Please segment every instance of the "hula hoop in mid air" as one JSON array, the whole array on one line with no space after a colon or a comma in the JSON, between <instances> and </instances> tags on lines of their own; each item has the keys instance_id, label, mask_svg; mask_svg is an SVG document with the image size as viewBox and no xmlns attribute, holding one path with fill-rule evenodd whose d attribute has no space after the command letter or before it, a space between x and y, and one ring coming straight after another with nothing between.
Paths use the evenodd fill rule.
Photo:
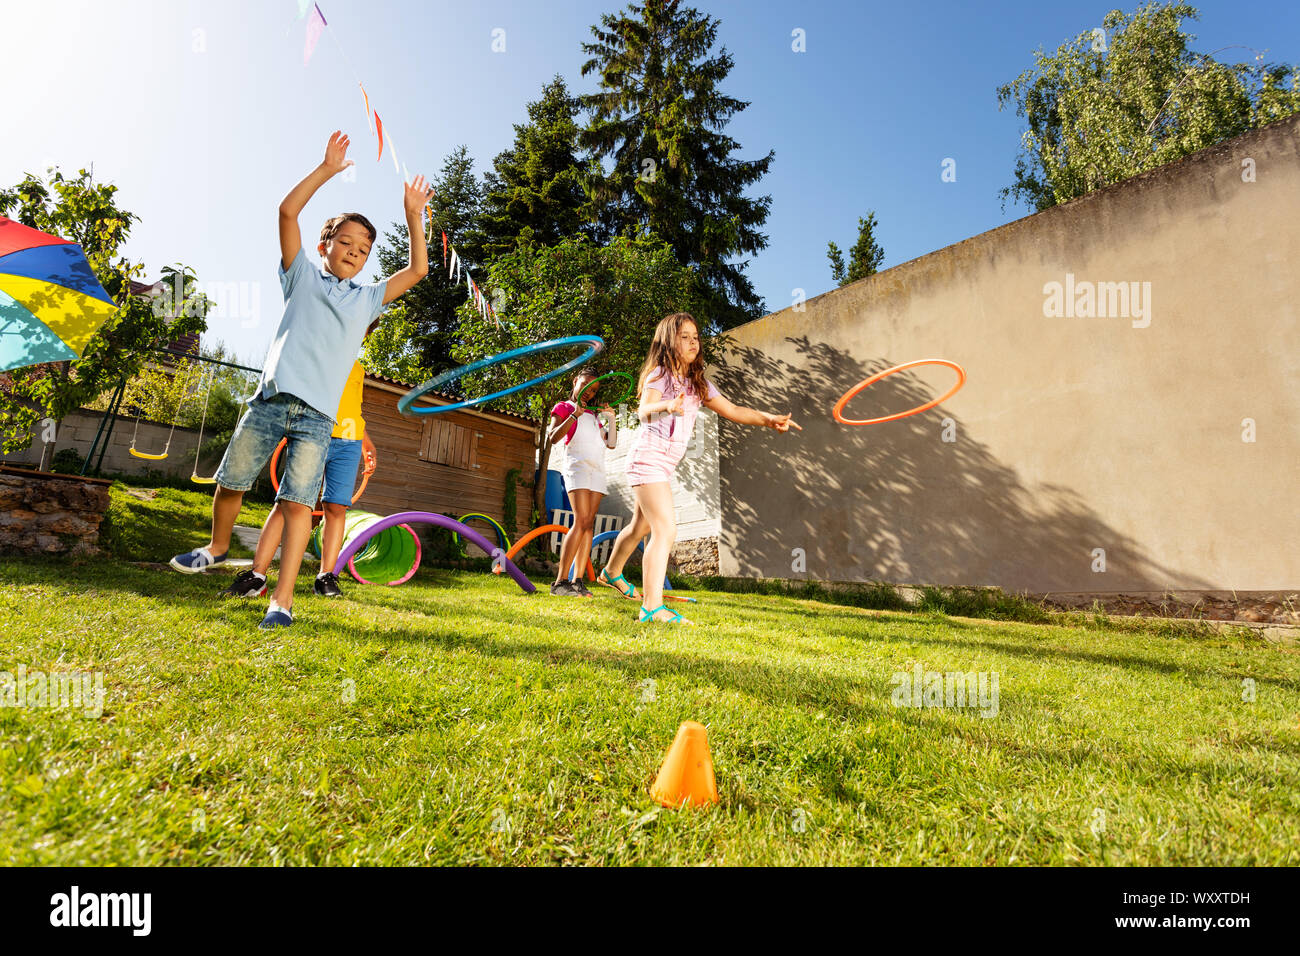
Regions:
<instances>
[{"instance_id":1,"label":"hula hoop in mid air","mask_svg":"<svg viewBox=\"0 0 1300 956\"><path fill-rule=\"evenodd\" d=\"M868 425L892 421L923 412L937 406L951 397L965 384L966 373L960 365L944 359L924 359L904 363L885 370L867 378L850 389L837 401L832 410L832 415L838 423L846 425ZM947 393L929 402L897 414L864 420L845 419L842 411L849 401L863 390L888 375L917 366L932 364L945 366L957 371L958 381Z\"/></svg>"},{"instance_id":2,"label":"hula hoop in mid air","mask_svg":"<svg viewBox=\"0 0 1300 956\"><path fill-rule=\"evenodd\" d=\"M609 372L593 380L588 386L598 383L605 379L616 377L626 378L629 384L628 390L616 400L602 403L608 406L616 406L636 396L636 383L632 376L622 372ZM582 404L583 409L592 412L599 411L599 408Z\"/></svg>"},{"instance_id":3,"label":"hula hoop in mid air","mask_svg":"<svg viewBox=\"0 0 1300 956\"><path fill-rule=\"evenodd\" d=\"M593 335L580 335L556 339L517 348L473 362L468 365L446 371L406 393L398 402L398 412L407 415L427 415L448 412L486 403L543 383L585 363L604 350L603 338ZM587 352L550 372L520 384L477 398L469 399L447 405L413 408L412 403L417 399L449 382L468 374L512 360L542 352L570 347L577 345L587 345Z\"/></svg>"}]
</instances>

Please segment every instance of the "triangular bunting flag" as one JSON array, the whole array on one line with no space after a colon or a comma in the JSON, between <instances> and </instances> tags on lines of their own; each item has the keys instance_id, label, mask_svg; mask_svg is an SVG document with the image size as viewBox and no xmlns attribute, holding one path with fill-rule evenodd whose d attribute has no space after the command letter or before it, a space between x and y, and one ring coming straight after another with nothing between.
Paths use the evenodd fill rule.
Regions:
<instances>
[{"instance_id":1,"label":"triangular bunting flag","mask_svg":"<svg viewBox=\"0 0 1300 956\"><path fill-rule=\"evenodd\" d=\"M367 119L368 127L373 136L375 132L375 127L371 115L371 110L367 95L363 85L359 83L362 92L365 105L365 110Z\"/></svg>"},{"instance_id":2,"label":"triangular bunting flag","mask_svg":"<svg viewBox=\"0 0 1300 956\"><path fill-rule=\"evenodd\" d=\"M327 24L317 5L313 5L312 11L307 23L303 62L305 67L311 57L317 43Z\"/></svg>"}]
</instances>

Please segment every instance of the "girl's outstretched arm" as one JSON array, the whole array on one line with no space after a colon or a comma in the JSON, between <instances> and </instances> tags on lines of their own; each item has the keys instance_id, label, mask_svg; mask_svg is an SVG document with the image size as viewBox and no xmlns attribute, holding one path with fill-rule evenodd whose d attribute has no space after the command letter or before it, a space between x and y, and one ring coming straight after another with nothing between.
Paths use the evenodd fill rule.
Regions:
<instances>
[{"instance_id":1,"label":"girl's outstretched arm","mask_svg":"<svg viewBox=\"0 0 1300 956\"><path fill-rule=\"evenodd\" d=\"M792 428L802 431L801 426L793 421L790 414L780 416L750 408L736 405L721 395L715 397L702 403L704 407L708 408L722 417L740 424L770 427L782 433Z\"/></svg>"},{"instance_id":2,"label":"girl's outstretched arm","mask_svg":"<svg viewBox=\"0 0 1300 956\"><path fill-rule=\"evenodd\" d=\"M643 424L650 422L654 416L668 412L680 413L684 406L684 394L679 394L672 399L664 399L661 391L651 387L647 387L643 390L638 410L639 421Z\"/></svg>"}]
</instances>

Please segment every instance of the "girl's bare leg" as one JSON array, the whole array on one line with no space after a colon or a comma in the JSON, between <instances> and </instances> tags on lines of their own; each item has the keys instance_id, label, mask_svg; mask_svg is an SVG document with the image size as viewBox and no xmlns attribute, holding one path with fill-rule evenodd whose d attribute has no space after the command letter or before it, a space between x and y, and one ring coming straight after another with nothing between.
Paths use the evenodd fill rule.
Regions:
<instances>
[{"instance_id":1,"label":"girl's bare leg","mask_svg":"<svg viewBox=\"0 0 1300 956\"><path fill-rule=\"evenodd\" d=\"M564 537L557 574L556 583L570 579L570 567L576 564L576 577L582 578L591 549L591 541L595 515L602 495L588 489L576 489L569 493L570 501L573 506L575 518L573 527Z\"/></svg>"},{"instance_id":2,"label":"girl's bare leg","mask_svg":"<svg viewBox=\"0 0 1300 956\"><path fill-rule=\"evenodd\" d=\"M675 542L676 524L670 484L665 482L634 486L637 505L650 526L651 540L645 551L643 562L643 609L659 608L663 603L663 586L669 557ZM663 608L653 615L655 620L672 620L672 613Z\"/></svg>"}]
</instances>

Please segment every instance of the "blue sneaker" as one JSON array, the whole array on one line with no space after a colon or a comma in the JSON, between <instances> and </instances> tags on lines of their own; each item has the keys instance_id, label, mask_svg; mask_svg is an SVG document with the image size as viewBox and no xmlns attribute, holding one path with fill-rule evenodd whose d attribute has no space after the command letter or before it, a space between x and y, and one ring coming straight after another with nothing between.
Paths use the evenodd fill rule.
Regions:
<instances>
[{"instance_id":1,"label":"blue sneaker","mask_svg":"<svg viewBox=\"0 0 1300 956\"><path fill-rule=\"evenodd\" d=\"M273 601L271 601L266 615L260 624L258 628L267 629L290 626L294 621L290 610L282 608Z\"/></svg>"},{"instance_id":2,"label":"blue sneaker","mask_svg":"<svg viewBox=\"0 0 1300 956\"><path fill-rule=\"evenodd\" d=\"M209 550L205 547L174 556L169 563L171 567L184 573L200 573L225 562L227 558L226 552L219 556L213 556Z\"/></svg>"}]
</instances>

